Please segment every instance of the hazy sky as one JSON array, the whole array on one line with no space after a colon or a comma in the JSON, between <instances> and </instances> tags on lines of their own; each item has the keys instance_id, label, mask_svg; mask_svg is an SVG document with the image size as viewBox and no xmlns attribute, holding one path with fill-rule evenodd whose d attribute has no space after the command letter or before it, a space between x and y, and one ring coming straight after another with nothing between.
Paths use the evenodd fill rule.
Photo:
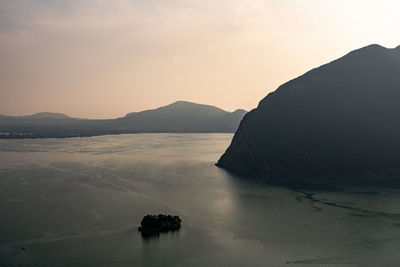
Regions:
<instances>
[{"instance_id":1,"label":"hazy sky","mask_svg":"<svg viewBox=\"0 0 400 267\"><path fill-rule=\"evenodd\" d=\"M373 43L389 47L400 45L400 1L334 0L111 0L0 0L0 114L19 115L44 111L59 112L78 117L101 118L122 116L126 113L161 106L177 100L184 100L214 105L227 110L242 108L250 110L269 92L275 90L280 84L299 75L312 68L328 62L354 49Z\"/></svg>"}]
</instances>

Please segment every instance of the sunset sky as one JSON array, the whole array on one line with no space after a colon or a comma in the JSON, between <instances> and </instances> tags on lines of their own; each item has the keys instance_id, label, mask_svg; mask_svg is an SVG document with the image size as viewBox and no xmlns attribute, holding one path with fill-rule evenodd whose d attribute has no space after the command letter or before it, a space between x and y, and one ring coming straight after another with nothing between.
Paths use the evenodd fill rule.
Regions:
<instances>
[{"instance_id":1,"label":"sunset sky","mask_svg":"<svg viewBox=\"0 0 400 267\"><path fill-rule=\"evenodd\" d=\"M184 100L213 105L231 111L240 108L251 110L269 92L274 90L281 84L313 68L337 58L354 49L374 43L389 47L400 46L400 1L336 0L186 0L0 0L0 114L21 115L45 111L64 113L74 117L107 118L122 116L129 112L152 108L168 104L177 100Z\"/></svg>"}]
</instances>

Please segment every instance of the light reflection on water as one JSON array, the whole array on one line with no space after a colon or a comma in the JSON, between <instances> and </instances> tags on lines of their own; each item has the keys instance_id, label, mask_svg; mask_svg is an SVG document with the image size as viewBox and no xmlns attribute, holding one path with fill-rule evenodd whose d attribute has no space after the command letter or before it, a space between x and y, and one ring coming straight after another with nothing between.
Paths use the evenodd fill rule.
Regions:
<instances>
[{"instance_id":1,"label":"light reflection on water","mask_svg":"<svg viewBox=\"0 0 400 267\"><path fill-rule=\"evenodd\" d=\"M16 266L21 263L36 266L191 266L255 266L296 264L300 265L319 264L371 266L396 264L400 259L397 252L400 247L400 219L399 190L392 188L348 187L344 190L303 189L267 184L255 177L237 177L213 165L231 141L232 134L139 134L85 138L21 140L0 140L0 209L3 215L0 220L0 266ZM167 213L179 215L184 220L180 232L161 234L158 238L143 239L136 229L142 217L149 213Z\"/></svg>"}]
</instances>

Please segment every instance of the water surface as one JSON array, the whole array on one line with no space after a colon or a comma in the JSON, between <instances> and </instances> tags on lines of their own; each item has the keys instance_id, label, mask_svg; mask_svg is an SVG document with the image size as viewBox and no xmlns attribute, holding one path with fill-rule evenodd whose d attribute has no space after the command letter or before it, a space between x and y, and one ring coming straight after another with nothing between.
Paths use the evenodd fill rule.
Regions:
<instances>
[{"instance_id":1,"label":"water surface","mask_svg":"<svg viewBox=\"0 0 400 267\"><path fill-rule=\"evenodd\" d=\"M349 187L342 190L297 189L263 183L259 178L234 176L214 165L231 141L232 134L137 134L86 138L19 140L0 140L0 266L268 266L307 265L391 266L400 262L400 191L394 188ZM137 230L141 217L148 214L168 213L180 216L184 220L180 231L161 235L157 238L143 239Z\"/></svg>"}]
</instances>

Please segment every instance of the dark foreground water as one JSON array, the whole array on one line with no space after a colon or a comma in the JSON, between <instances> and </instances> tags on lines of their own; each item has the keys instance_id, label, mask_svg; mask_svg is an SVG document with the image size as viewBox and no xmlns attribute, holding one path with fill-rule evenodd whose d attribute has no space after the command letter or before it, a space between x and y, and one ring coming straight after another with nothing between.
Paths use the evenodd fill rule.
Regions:
<instances>
[{"instance_id":1,"label":"dark foreground water","mask_svg":"<svg viewBox=\"0 0 400 267\"><path fill-rule=\"evenodd\" d=\"M266 184L249 177L236 177L213 165L232 139L232 134L140 134L87 138L27 140L0 140L0 266L291 266L397 266L400 262L400 190L388 187L348 187L343 190L301 189ZM147 213L169 213L183 217L183 225L180 231L161 235L157 238L143 239L136 229L141 219Z\"/></svg>"}]
</instances>

